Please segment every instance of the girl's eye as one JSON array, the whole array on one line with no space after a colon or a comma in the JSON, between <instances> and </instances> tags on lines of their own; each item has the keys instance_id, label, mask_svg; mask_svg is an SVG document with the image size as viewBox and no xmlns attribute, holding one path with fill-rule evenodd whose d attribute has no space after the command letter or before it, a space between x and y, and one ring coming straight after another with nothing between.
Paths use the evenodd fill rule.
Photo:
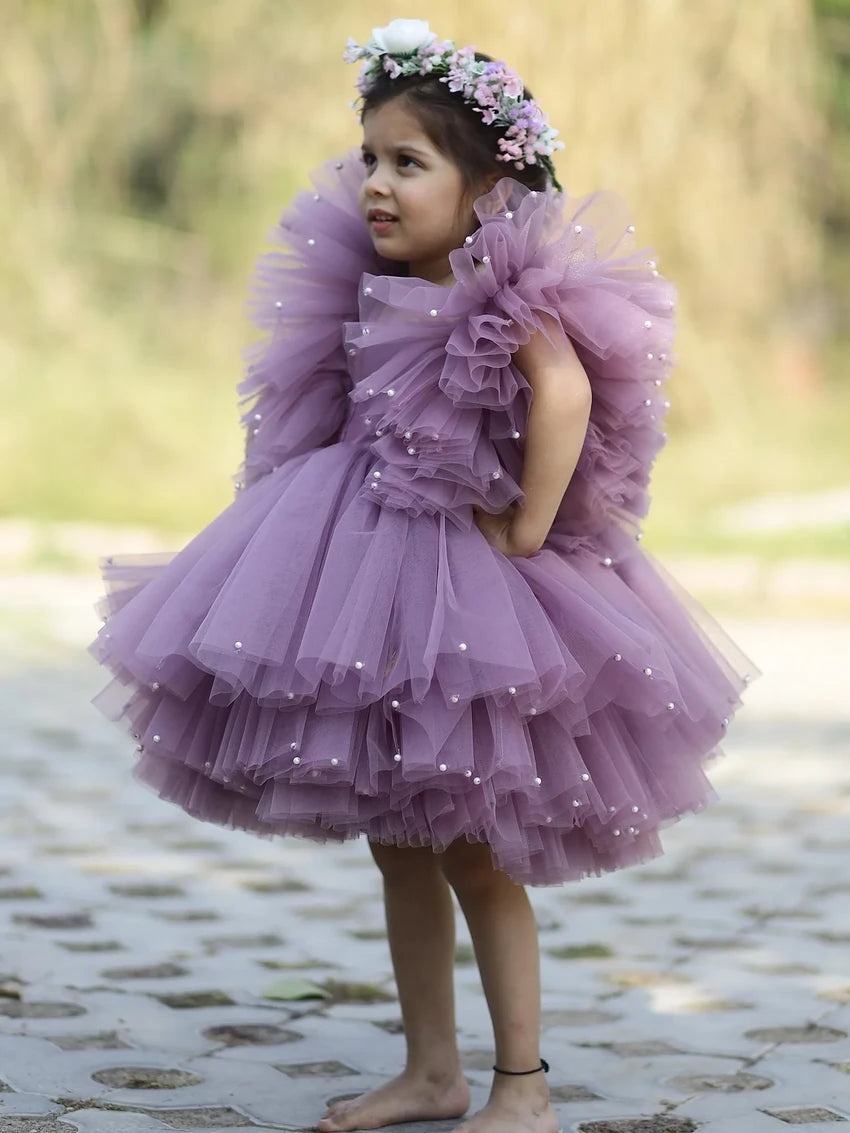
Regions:
<instances>
[{"instance_id":1,"label":"girl's eye","mask_svg":"<svg viewBox=\"0 0 850 1133\"><path fill-rule=\"evenodd\" d=\"M371 166L374 162L374 157L371 153L365 152L361 152L361 159L367 167Z\"/></svg>"},{"instance_id":2,"label":"girl's eye","mask_svg":"<svg viewBox=\"0 0 850 1133\"><path fill-rule=\"evenodd\" d=\"M400 154L398 159L400 164L404 167L418 166L418 162L410 156L404 154Z\"/></svg>"}]
</instances>

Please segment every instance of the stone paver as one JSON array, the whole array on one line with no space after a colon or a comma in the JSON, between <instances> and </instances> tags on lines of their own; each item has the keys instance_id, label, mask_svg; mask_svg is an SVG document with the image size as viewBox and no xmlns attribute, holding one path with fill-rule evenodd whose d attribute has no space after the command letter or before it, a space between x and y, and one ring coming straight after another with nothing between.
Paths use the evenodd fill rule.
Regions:
<instances>
[{"instance_id":1,"label":"stone paver","mask_svg":"<svg viewBox=\"0 0 850 1133\"><path fill-rule=\"evenodd\" d=\"M254 1130L311 1128L327 1099L370 1089L398 1069L403 1045L383 926L380 888L365 842L324 848L302 840L263 840L197 823L131 781L132 746L87 703L107 677L83 651L97 627L90 605L98 586L91 580L69 580L58 590L45 590L38 612L0 603L0 684L5 727L0 765L0 1129L5 1133L155 1133L178 1129ZM564 1133L779 1133L790 1125L812 1130L850 1121L850 970L846 961L850 912L850 699L845 695L850 623L751 621L728 626L763 670L711 776L721 797L714 806L667 829L665 857L628 871L531 893L540 925L544 995L544 1052ZM459 920L457 981L460 1043L476 1106L486 1098L492 1054L488 1017L463 923ZM318 984L325 997L287 1000L268 997L283 984ZM451 1122L400 1126L411 1133L452 1129Z\"/></svg>"}]
</instances>

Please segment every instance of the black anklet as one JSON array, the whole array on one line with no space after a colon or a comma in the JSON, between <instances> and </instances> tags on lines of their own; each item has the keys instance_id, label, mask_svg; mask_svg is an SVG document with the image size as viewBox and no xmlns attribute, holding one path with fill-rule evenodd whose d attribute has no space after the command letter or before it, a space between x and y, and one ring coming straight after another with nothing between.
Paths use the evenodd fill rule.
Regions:
<instances>
[{"instance_id":1,"label":"black anklet","mask_svg":"<svg viewBox=\"0 0 850 1133\"><path fill-rule=\"evenodd\" d=\"M535 1073L542 1071L546 1074L550 1068L546 1060L541 1058L541 1065L538 1067L531 1070L519 1071L511 1071L501 1069L495 1065L493 1066L493 1070L497 1073L508 1075L520 1076Z\"/></svg>"}]
</instances>

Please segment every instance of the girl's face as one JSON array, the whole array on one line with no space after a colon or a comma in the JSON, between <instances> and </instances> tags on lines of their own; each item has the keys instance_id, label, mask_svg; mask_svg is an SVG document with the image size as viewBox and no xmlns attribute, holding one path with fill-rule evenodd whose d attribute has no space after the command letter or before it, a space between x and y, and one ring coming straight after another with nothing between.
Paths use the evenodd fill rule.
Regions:
<instances>
[{"instance_id":1,"label":"girl's face","mask_svg":"<svg viewBox=\"0 0 850 1133\"><path fill-rule=\"evenodd\" d=\"M363 124L363 153L366 175L360 194L360 206L377 252L387 259L409 263L409 275L440 283L451 279L448 254L463 243L473 225L472 204L473 200L454 161L436 148L401 98L395 98L366 114Z\"/></svg>"}]
</instances>

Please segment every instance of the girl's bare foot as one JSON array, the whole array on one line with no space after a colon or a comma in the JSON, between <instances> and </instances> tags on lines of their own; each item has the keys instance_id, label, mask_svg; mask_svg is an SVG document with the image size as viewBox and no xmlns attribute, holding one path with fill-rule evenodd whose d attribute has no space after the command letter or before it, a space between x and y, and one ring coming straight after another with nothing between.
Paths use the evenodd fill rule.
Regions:
<instances>
[{"instance_id":1,"label":"girl's bare foot","mask_svg":"<svg viewBox=\"0 0 850 1133\"><path fill-rule=\"evenodd\" d=\"M440 1120L458 1117L465 1113L470 1103L469 1087L459 1070L451 1075L417 1074L406 1071L379 1088L353 1099L331 1105L327 1113L316 1125L316 1129L325 1133L352 1130L369 1130L396 1123L420 1120Z\"/></svg>"},{"instance_id":2,"label":"girl's bare foot","mask_svg":"<svg viewBox=\"0 0 850 1133\"><path fill-rule=\"evenodd\" d=\"M558 1117L550 1103L548 1088L541 1075L504 1078L496 1075L488 1102L478 1113L458 1127L453 1133L558 1133Z\"/></svg>"}]
</instances>

